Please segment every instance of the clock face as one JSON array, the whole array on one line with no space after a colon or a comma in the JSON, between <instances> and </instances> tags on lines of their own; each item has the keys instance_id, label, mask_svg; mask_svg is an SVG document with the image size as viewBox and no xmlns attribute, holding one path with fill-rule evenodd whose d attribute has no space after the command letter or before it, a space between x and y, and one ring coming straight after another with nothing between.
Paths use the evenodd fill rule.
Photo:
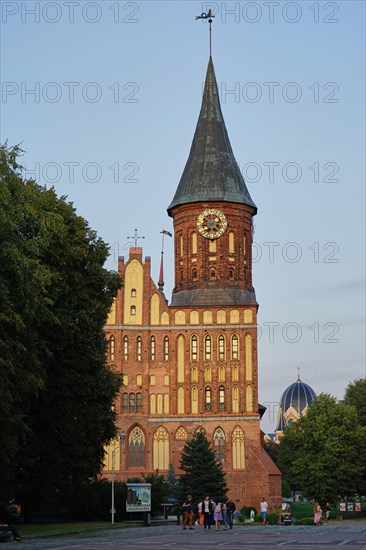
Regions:
<instances>
[{"instance_id":1,"label":"clock face","mask_svg":"<svg viewBox=\"0 0 366 550\"><path fill-rule=\"evenodd\" d=\"M204 237L208 239L216 239L220 237L225 231L227 227L227 221L225 216L220 210L216 209L207 209L198 216L197 221L197 227L200 234Z\"/></svg>"}]
</instances>

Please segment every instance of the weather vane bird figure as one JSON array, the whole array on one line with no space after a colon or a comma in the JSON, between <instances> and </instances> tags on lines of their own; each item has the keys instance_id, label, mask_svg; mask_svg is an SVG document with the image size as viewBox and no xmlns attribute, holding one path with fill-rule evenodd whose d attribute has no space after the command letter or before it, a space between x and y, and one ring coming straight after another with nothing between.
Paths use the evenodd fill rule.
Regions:
<instances>
[{"instance_id":1,"label":"weather vane bird figure","mask_svg":"<svg viewBox=\"0 0 366 550\"><path fill-rule=\"evenodd\" d=\"M211 9L209 9L209 10L206 14L206 12L201 13L201 15L195 17L196 20L201 19L210 19L216 16L214 14L213 16Z\"/></svg>"},{"instance_id":2,"label":"weather vane bird figure","mask_svg":"<svg viewBox=\"0 0 366 550\"><path fill-rule=\"evenodd\" d=\"M195 17L196 20L201 19L208 20L209 26L210 47L210 58L212 54L212 39L211 35L212 29L211 31L212 18L216 16L212 14L212 10L210 9L208 10L210 11L201 13L201 15Z\"/></svg>"}]
</instances>

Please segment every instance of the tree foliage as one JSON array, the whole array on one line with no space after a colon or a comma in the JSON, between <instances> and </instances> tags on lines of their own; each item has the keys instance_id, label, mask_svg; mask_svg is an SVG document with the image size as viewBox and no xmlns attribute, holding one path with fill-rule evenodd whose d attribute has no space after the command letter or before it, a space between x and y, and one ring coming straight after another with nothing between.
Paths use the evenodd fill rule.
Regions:
<instances>
[{"instance_id":1,"label":"tree foliage","mask_svg":"<svg viewBox=\"0 0 366 550\"><path fill-rule=\"evenodd\" d=\"M188 494L192 495L193 503L197 503L208 495L212 498L216 498L222 501L226 499L227 488L222 464L218 462L209 442L203 432L199 432L194 435L193 439L187 442L184 447L181 454L180 467L184 472L179 479L180 499L183 500Z\"/></svg>"},{"instance_id":2,"label":"tree foliage","mask_svg":"<svg viewBox=\"0 0 366 550\"><path fill-rule=\"evenodd\" d=\"M354 407L337 402L335 398L327 394L322 394L315 399L306 416L301 417L298 421L285 429L280 446L279 461L285 466L287 477L293 486L303 490L305 497L323 502L336 500L340 496L351 496L360 491L362 486L362 478L366 462L366 429L359 424L356 411Z\"/></svg>"},{"instance_id":3,"label":"tree foliage","mask_svg":"<svg viewBox=\"0 0 366 550\"><path fill-rule=\"evenodd\" d=\"M346 389L343 403L355 406L359 420L359 421L362 426L366 426L366 378L361 378L350 382Z\"/></svg>"},{"instance_id":4,"label":"tree foliage","mask_svg":"<svg viewBox=\"0 0 366 550\"><path fill-rule=\"evenodd\" d=\"M2 146L0 152L0 414L2 421L0 436L0 500L20 495L24 503L32 504L46 497L70 498L86 480L99 472L103 457L103 447L115 434L113 402L120 385L120 378L105 367L106 343L103 328L107 315L120 284L120 276L103 268L109 249L64 197L58 198L54 190L41 187L35 181L23 181L17 158L21 152L19 148Z\"/></svg>"}]
</instances>

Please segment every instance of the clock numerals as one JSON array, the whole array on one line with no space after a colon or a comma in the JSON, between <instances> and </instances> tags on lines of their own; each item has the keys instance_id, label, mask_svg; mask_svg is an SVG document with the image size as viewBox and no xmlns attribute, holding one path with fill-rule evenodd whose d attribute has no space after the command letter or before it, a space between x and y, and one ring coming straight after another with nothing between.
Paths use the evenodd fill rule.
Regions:
<instances>
[{"instance_id":1,"label":"clock numerals","mask_svg":"<svg viewBox=\"0 0 366 550\"><path fill-rule=\"evenodd\" d=\"M227 227L227 221L225 216L220 210L216 209L208 209L203 212L198 216L197 221L197 227L200 234L204 237L210 239L216 239L220 237L225 231Z\"/></svg>"}]
</instances>

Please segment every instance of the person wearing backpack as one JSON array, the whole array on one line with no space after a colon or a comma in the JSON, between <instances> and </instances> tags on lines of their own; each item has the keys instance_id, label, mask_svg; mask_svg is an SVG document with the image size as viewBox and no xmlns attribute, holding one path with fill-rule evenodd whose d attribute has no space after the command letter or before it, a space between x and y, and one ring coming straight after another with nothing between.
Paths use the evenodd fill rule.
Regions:
<instances>
[{"instance_id":1,"label":"person wearing backpack","mask_svg":"<svg viewBox=\"0 0 366 550\"><path fill-rule=\"evenodd\" d=\"M223 518L222 513L222 503L219 501L215 504L214 509L214 519L216 527L216 531L219 531L220 529L221 522Z\"/></svg>"}]
</instances>

